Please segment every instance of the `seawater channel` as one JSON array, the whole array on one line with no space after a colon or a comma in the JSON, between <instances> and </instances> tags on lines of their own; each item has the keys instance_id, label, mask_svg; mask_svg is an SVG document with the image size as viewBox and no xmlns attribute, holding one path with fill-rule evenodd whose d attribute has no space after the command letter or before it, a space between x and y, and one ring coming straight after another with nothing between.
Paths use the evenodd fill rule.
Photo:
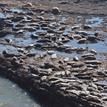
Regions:
<instances>
[{"instance_id":1,"label":"seawater channel","mask_svg":"<svg viewBox=\"0 0 107 107\"><path fill-rule=\"evenodd\" d=\"M37 103L28 93L29 92L27 92L19 87L18 85L3 77L0 77L0 107L43 107Z\"/></svg>"}]
</instances>

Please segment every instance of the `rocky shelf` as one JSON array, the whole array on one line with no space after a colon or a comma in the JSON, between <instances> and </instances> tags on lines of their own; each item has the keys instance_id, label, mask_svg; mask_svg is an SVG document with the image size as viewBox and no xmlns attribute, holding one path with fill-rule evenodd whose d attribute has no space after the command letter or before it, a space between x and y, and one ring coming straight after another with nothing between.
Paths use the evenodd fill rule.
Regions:
<instances>
[{"instance_id":1,"label":"rocky shelf","mask_svg":"<svg viewBox=\"0 0 107 107\"><path fill-rule=\"evenodd\" d=\"M106 97L104 97L103 93L105 89L106 92L106 87L104 87L104 84L99 84L101 80L107 77L107 70L101 69L89 69L84 62L77 61L73 61L69 60L70 61L65 61L65 59L59 58L56 59L47 54L46 54L42 56L33 57L29 58L28 56L15 57L17 56L9 57L8 55L8 57L4 55L0 56L0 67L1 73L5 75L12 80L13 80L19 84L27 88L29 91L34 93L42 98L42 100L48 101L48 103L52 104L51 107L61 107L59 106L66 107L72 107L70 106L77 107L104 107L104 101L106 101ZM93 65L97 65L101 64L97 61L96 62L95 60Z\"/></svg>"},{"instance_id":2,"label":"rocky shelf","mask_svg":"<svg viewBox=\"0 0 107 107\"><path fill-rule=\"evenodd\" d=\"M1 9L0 16L0 74L4 75L21 86L25 88L38 97L42 101L48 104L49 107L107 107L107 70L106 66L107 62L106 63L107 53L107 39L106 16L101 17L91 16L82 16L75 15L65 11L60 10L60 8L56 7L46 9L39 7L36 9L32 3L27 3L22 6L13 8L3 4ZM90 48L95 46L96 50L92 48Z\"/></svg>"}]
</instances>

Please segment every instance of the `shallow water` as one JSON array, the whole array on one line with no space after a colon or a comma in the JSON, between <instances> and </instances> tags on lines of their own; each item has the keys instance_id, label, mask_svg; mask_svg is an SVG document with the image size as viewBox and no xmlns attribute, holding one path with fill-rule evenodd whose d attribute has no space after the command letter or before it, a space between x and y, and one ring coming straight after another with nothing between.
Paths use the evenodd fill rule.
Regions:
<instances>
[{"instance_id":1,"label":"shallow water","mask_svg":"<svg viewBox=\"0 0 107 107\"><path fill-rule=\"evenodd\" d=\"M17 49L15 47L7 45L0 44L0 54L5 50L6 50L10 53L13 54L11 53L17 54Z\"/></svg>"},{"instance_id":2,"label":"shallow water","mask_svg":"<svg viewBox=\"0 0 107 107\"><path fill-rule=\"evenodd\" d=\"M12 82L7 79L6 79L2 77L0 77L0 107L42 107L28 95L28 93L23 90L24 89L19 88L19 86Z\"/></svg>"},{"instance_id":3,"label":"shallow water","mask_svg":"<svg viewBox=\"0 0 107 107\"><path fill-rule=\"evenodd\" d=\"M94 49L95 50L99 53L107 53L107 32L102 30L100 27L105 28L107 27L106 24L107 23L106 20L106 16L102 17L96 16L76 16L75 21L76 24L81 26L83 24L85 24L91 26L93 28L99 27L100 28L94 31L92 30L93 31L90 30L86 31L84 30L82 31L81 28L79 32L82 33L80 32L87 32L87 35L85 36L94 36L94 35L96 32L100 34L102 37L101 37L103 41L99 41L96 43L81 44L78 44L78 41L74 40L70 40L67 44L72 46L81 48L82 47L86 48L87 47L90 49ZM68 30L65 31L66 35L68 33L69 35L69 27Z\"/></svg>"},{"instance_id":4,"label":"shallow water","mask_svg":"<svg viewBox=\"0 0 107 107\"><path fill-rule=\"evenodd\" d=\"M22 9L18 8L14 8L10 9L11 12L16 13L24 13L26 12Z\"/></svg>"},{"instance_id":5,"label":"shallow water","mask_svg":"<svg viewBox=\"0 0 107 107\"><path fill-rule=\"evenodd\" d=\"M77 16L76 21L77 24L87 24L93 27L97 27L102 26L103 22L104 24L104 19L105 17L91 16Z\"/></svg>"},{"instance_id":6,"label":"shallow water","mask_svg":"<svg viewBox=\"0 0 107 107\"><path fill-rule=\"evenodd\" d=\"M99 17L93 17L89 19L86 19L86 23L92 26L92 27L96 27L101 26L101 25L104 21L103 18Z\"/></svg>"},{"instance_id":7,"label":"shallow water","mask_svg":"<svg viewBox=\"0 0 107 107\"><path fill-rule=\"evenodd\" d=\"M3 18L5 18L5 15L2 13L0 13L0 19Z\"/></svg>"},{"instance_id":8,"label":"shallow water","mask_svg":"<svg viewBox=\"0 0 107 107\"><path fill-rule=\"evenodd\" d=\"M98 53L103 52L101 53L107 52L107 47L104 43L104 42L93 43L85 44L78 44L76 40L72 40L66 44L76 47L81 48L83 47L84 48L88 47L89 49L93 49L97 51Z\"/></svg>"},{"instance_id":9,"label":"shallow water","mask_svg":"<svg viewBox=\"0 0 107 107\"><path fill-rule=\"evenodd\" d=\"M102 86L107 86L107 80L99 80L101 81L97 81L96 84Z\"/></svg>"}]
</instances>

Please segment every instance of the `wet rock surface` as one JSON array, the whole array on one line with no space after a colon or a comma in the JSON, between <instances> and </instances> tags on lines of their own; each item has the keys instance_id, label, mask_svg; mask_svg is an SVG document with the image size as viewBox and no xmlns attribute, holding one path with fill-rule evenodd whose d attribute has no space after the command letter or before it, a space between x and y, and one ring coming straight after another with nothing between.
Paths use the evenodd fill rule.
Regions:
<instances>
[{"instance_id":1,"label":"wet rock surface","mask_svg":"<svg viewBox=\"0 0 107 107\"><path fill-rule=\"evenodd\" d=\"M107 55L107 30L106 25L107 23L106 16L98 16L90 15L86 16L82 15L73 15L67 12L63 12L59 7L53 7L49 10L42 9L40 8L36 9L31 3L28 3L22 7L12 8L0 14L0 64L1 74L5 74L9 78L15 81L19 84L23 85L24 84L27 89L31 92L39 95L42 99L47 99L50 107L72 107L70 106L77 107L106 107L107 101L107 67L106 63ZM59 3L63 5L63 2Z\"/></svg>"}]
</instances>

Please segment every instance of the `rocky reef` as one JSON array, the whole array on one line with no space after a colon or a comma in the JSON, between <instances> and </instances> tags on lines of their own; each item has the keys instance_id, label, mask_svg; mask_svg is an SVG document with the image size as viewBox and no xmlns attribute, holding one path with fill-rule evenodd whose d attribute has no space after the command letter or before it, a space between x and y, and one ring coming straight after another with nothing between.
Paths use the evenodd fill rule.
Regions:
<instances>
[{"instance_id":1,"label":"rocky reef","mask_svg":"<svg viewBox=\"0 0 107 107\"><path fill-rule=\"evenodd\" d=\"M107 42L106 27L103 23L106 19L105 16L101 17L89 16L83 16L73 15L69 13L62 11L57 7L53 7L50 9L46 10L42 8L35 8L32 3L28 3L19 7L15 8L9 7L3 8L0 14L0 74L4 75L10 79L10 80L14 81L31 92L36 95L43 101L48 103L49 107L106 107L107 103L107 70L103 63L106 59L106 54L107 50L106 43ZM95 47L94 49L90 47Z\"/></svg>"},{"instance_id":2,"label":"rocky reef","mask_svg":"<svg viewBox=\"0 0 107 107\"><path fill-rule=\"evenodd\" d=\"M86 61L80 62L82 61L76 61L68 60L61 58L53 58L51 55L47 54L42 54L44 55L33 57L23 56L17 57L19 56L0 56L0 60L1 64L0 65L0 69L3 75L4 74L10 79L15 81L19 84L24 86L25 87L30 91L35 93L39 95L44 99L46 98L46 100L55 106L60 107L58 106L68 107L72 107L70 106L77 107L103 107L104 101L106 101L106 97L104 97L103 93L106 92L106 87L105 85L100 83L99 81L103 80L107 75L107 70L101 69L99 68L100 62L98 61Z\"/></svg>"}]
</instances>

